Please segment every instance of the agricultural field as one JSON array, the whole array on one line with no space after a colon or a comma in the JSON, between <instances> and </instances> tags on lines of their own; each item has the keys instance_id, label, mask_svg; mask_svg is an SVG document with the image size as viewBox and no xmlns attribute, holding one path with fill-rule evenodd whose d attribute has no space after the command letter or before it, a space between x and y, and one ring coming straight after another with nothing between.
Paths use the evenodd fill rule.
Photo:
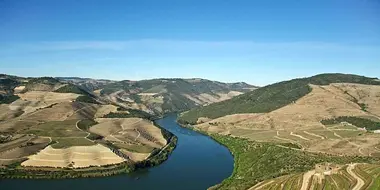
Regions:
<instances>
[{"instance_id":1,"label":"agricultural field","mask_svg":"<svg viewBox=\"0 0 380 190\"><path fill-rule=\"evenodd\" d=\"M93 166L101 166L121 163L125 161L125 160L114 153L108 148L98 144L99 145L87 146L72 146L68 148L60 149L56 149L50 146L44 149L35 155L30 156L28 160L20 164L23 166L53 167L62 168L66 167L83 168Z\"/></svg>"},{"instance_id":2,"label":"agricultural field","mask_svg":"<svg viewBox=\"0 0 380 190\"><path fill-rule=\"evenodd\" d=\"M53 138L53 140L55 143L50 146L53 148L58 149L67 148L75 146L90 146L95 145L95 142L92 141L84 137L80 137L66 138L62 137L64 138Z\"/></svg>"},{"instance_id":3,"label":"agricultural field","mask_svg":"<svg viewBox=\"0 0 380 190\"><path fill-rule=\"evenodd\" d=\"M104 137L104 140L110 142L122 152L134 161L139 161L149 156L149 155L153 150L163 148L167 143L161 131L158 127L154 126L152 122L139 118L99 118L95 120L100 124L92 126L89 130L90 132Z\"/></svg>"},{"instance_id":4,"label":"agricultural field","mask_svg":"<svg viewBox=\"0 0 380 190\"><path fill-rule=\"evenodd\" d=\"M29 130L25 131L25 133L30 134L39 135L37 136L56 137L68 137L72 138L77 137L83 137L87 136L87 133L81 130L76 127L78 121L80 120L68 120L64 121L51 121L31 127Z\"/></svg>"},{"instance_id":5,"label":"agricultural field","mask_svg":"<svg viewBox=\"0 0 380 190\"><path fill-rule=\"evenodd\" d=\"M7 165L24 160L30 155L36 153L40 150L47 146L50 142L50 138L37 137L33 135L16 135L15 137L8 142L0 144L0 165Z\"/></svg>"},{"instance_id":6,"label":"agricultural field","mask_svg":"<svg viewBox=\"0 0 380 190\"><path fill-rule=\"evenodd\" d=\"M261 190L267 189L280 190L287 189L316 190L320 189L337 190L352 190L350 189L359 190L375 190L380 188L380 165L366 164L351 164L336 166L330 166L330 164L317 164L315 169L304 173L299 174L295 174L284 176L277 178L264 181L250 188L249 190Z\"/></svg>"}]
</instances>

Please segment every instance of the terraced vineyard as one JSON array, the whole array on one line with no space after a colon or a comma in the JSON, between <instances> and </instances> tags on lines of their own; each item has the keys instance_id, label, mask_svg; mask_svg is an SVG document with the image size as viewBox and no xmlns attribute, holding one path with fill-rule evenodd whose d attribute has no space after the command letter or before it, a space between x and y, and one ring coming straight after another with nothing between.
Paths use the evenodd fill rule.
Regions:
<instances>
[{"instance_id":1,"label":"terraced vineyard","mask_svg":"<svg viewBox=\"0 0 380 190\"><path fill-rule=\"evenodd\" d=\"M380 189L380 165L366 164L350 164L336 167L319 169L316 165L316 169L308 172L302 173L283 176L277 178L264 181L256 185L248 190L264 190L268 189L275 190L290 190L294 189L309 190L320 190L324 189L329 190L347 190L351 189L356 190L375 190Z\"/></svg>"}]
</instances>

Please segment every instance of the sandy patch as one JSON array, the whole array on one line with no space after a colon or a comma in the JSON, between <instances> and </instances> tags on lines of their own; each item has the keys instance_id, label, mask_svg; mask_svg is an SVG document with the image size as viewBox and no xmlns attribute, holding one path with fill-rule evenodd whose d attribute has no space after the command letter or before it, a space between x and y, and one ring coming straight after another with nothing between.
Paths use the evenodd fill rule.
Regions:
<instances>
[{"instance_id":1,"label":"sandy patch","mask_svg":"<svg viewBox=\"0 0 380 190\"><path fill-rule=\"evenodd\" d=\"M41 91L32 91L22 94L16 94L21 98L12 103L8 106L12 110L21 110L25 111L26 114L29 113L36 111L37 109L41 109L47 107L51 105L60 103L65 102L71 102L75 100L79 95L78 94L68 93L43 92Z\"/></svg>"},{"instance_id":2,"label":"sandy patch","mask_svg":"<svg viewBox=\"0 0 380 190\"><path fill-rule=\"evenodd\" d=\"M149 157L150 153L139 153L128 151L124 149L121 149L121 152L128 156L132 161L137 162L145 160Z\"/></svg>"},{"instance_id":3,"label":"sandy patch","mask_svg":"<svg viewBox=\"0 0 380 190\"><path fill-rule=\"evenodd\" d=\"M144 96L153 96L159 94L157 93L140 93L137 95Z\"/></svg>"},{"instance_id":4,"label":"sandy patch","mask_svg":"<svg viewBox=\"0 0 380 190\"><path fill-rule=\"evenodd\" d=\"M16 93L16 94L23 91L25 88L25 86L18 86L14 88L14 93Z\"/></svg>"},{"instance_id":5,"label":"sandy patch","mask_svg":"<svg viewBox=\"0 0 380 190\"><path fill-rule=\"evenodd\" d=\"M103 146L98 144L93 146L76 146L64 149L55 149L50 146L47 147L35 155L30 156L29 159L21 164L22 166L49 167L53 167L60 168L69 167L80 168L94 166L99 166L122 163L126 160L118 156L109 149Z\"/></svg>"}]
</instances>

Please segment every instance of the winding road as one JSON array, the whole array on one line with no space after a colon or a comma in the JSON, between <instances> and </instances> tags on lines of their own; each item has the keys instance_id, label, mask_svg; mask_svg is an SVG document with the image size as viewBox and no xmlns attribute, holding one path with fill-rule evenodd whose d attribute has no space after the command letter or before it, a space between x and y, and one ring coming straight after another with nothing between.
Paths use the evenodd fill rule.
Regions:
<instances>
[{"instance_id":1,"label":"winding road","mask_svg":"<svg viewBox=\"0 0 380 190\"><path fill-rule=\"evenodd\" d=\"M365 182L358 176L353 171L355 168L357 164L356 163L354 164L350 164L347 168L347 172L357 180L357 182L353 189L351 190L359 190L364 186Z\"/></svg>"}]
</instances>

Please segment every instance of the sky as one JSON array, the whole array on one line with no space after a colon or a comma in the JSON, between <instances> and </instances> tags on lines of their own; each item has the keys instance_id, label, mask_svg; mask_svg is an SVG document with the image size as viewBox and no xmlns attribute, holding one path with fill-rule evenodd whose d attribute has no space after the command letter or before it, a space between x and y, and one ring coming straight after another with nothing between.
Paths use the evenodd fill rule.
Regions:
<instances>
[{"instance_id":1,"label":"sky","mask_svg":"<svg viewBox=\"0 0 380 190\"><path fill-rule=\"evenodd\" d=\"M310 76L321 73L347 73L363 75L371 77L380 77L380 0L191 0L66 0L62 1L42 0L0 0L0 73L24 76L70 76L120 80L137 80L155 78L203 78L225 82L235 82L242 81L261 86L288 79Z\"/></svg>"}]
</instances>

